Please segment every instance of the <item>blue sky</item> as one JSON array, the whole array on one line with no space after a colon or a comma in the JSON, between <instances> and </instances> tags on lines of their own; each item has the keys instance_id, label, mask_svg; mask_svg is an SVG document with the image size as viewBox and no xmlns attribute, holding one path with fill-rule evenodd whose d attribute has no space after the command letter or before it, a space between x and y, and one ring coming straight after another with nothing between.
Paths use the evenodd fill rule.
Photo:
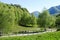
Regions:
<instances>
[{"instance_id":1,"label":"blue sky","mask_svg":"<svg viewBox=\"0 0 60 40\"><path fill-rule=\"evenodd\" d=\"M44 8L48 8L47 9L53 6L55 6L60 5L60 0L0 0L2 2L7 3L11 4L10 3L14 4L18 4L22 6L23 7L27 8L29 11L30 12L36 11L40 11L41 12Z\"/></svg>"}]
</instances>

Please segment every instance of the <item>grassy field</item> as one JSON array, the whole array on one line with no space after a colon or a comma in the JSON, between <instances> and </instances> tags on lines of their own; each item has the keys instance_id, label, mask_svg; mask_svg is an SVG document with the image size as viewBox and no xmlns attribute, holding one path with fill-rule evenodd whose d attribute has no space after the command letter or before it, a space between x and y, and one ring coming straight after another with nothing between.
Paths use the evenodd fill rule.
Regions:
<instances>
[{"instance_id":1,"label":"grassy field","mask_svg":"<svg viewBox=\"0 0 60 40\"><path fill-rule=\"evenodd\" d=\"M39 31L44 28L33 27L29 27L17 26L19 28L13 28L17 31Z\"/></svg>"},{"instance_id":2,"label":"grassy field","mask_svg":"<svg viewBox=\"0 0 60 40\"><path fill-rule=\"evenodd\" d=\"M52 32L50 33L41 34L39 35L40 34L36 35L27 36L23 36L17 37L19 36L15 37L2 37L4 38L0 37L0 40L60 40L60 32Z\"/></svg>"}]
</instances>

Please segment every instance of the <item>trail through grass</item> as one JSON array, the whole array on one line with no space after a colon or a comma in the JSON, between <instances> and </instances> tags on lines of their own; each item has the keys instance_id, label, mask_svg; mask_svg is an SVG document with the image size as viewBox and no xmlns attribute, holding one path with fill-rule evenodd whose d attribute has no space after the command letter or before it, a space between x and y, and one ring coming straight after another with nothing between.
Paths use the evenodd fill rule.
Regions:
<instances>
[{"instance_id":1,"label":"trail through grass","mask_svg":"<svg viewBox=\"0 0 60 40\"><path fill-rule=\"evenodd\" d=\"M60 32L51 32L49 33L40 34L36 35L26 36L22 36L10 37L6 37L0 38L0 40L60 40Z\"/></svg>"}]
</instances>

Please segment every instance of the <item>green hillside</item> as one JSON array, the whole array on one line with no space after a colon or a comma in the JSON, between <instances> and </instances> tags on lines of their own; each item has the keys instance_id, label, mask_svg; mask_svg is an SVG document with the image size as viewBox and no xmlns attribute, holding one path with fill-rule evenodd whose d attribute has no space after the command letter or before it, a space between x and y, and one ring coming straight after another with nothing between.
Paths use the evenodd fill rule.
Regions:
<instances>
[{"instance_id":1,"label":"green hillside","mask_svg":"<svg viewBox=\"0 0 60 40\"><path fill-rule=\"evenodd\" d=\"M29 11L25 8L24 8L17 4L8 4L0 2L0 32L4 34L10 34L11 33L20 31L22 29L23 30L24 28L24 32L26 28L27 29L34 27L36 23L36 19L34 15L30 15ZM33 29L34 31L34 28Z\"/></svg>"}]
</instances>

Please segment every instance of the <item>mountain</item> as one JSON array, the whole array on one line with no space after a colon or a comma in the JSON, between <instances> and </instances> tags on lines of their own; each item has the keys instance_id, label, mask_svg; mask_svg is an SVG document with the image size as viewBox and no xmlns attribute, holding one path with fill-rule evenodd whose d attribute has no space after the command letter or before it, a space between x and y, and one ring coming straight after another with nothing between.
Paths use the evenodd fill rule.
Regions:
<instances>
[{"instance_id":1,"label":"mountain","mask_svg":"<svg viewBox=\"0 0 60 40\"><path fill-rule=\"evenodd\" d=\"M33 11L35 12L31 12L33 13L35 17L39 17L38 16L40 12L38 11Z\"/></svg>"},{"instance_id":2,"label":"mountain","mask_svg":"<svg viewBox=\"0 0 60 40\"><path fill-rule=\"evenodd\" d=\"M55 6L48 9L48 10L50 13L51 14L58 14L60 11L60 5L56 6Z\"/></svg>"},{"instance_id":3,"label":"mountain","mask_svg":"<svg viewBox=\"0 0 60 40\"><path fill-rule=\"evenodd\" d=\"M56 15L60 14L60 5L56 6L54 6L48 9L49 13L52 15ZM40 12L38 11L33 11L35 12L32 12L37 18Z\"/></svg>"}]
</instances>

